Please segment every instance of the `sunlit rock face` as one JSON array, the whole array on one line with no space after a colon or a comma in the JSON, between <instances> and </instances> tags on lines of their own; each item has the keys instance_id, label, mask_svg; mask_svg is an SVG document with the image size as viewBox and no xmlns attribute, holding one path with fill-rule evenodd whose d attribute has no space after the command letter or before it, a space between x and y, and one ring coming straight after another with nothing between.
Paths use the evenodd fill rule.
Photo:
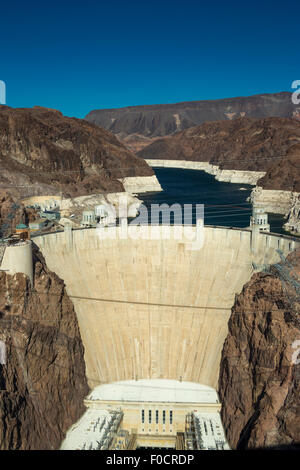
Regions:
<instances>
[{"instance_id":1,"label":"sunlit rock face","mask_svg":"<svg viewBox=\"0 0 300 470\"><path fill-rule=\"evenodd\" d=\"M292 206L288 214L288 218L286 223L284 226L285 230L292 232L290 233L299 234L300 232L300 202L299 195L296 196L293 201Z\"/></svg>"},{"instance_id":2,"label":"sunlit rock face","mask_svg":"<svg viewBox=\"0 0 300 470\"><path fill-rule=\"evenodd\" d=\"M299 326L300 291L299 287L300 262L299 251L288 258L288 264L284 263L277 268L271 268L269 273L256 273L244 287L234 304L228 326L229 330L222 353L219 383L219 392L222 405L222 419L230 445L234 448L268 447L300 444L300 401Z\"/></svg>"}]
</instances>

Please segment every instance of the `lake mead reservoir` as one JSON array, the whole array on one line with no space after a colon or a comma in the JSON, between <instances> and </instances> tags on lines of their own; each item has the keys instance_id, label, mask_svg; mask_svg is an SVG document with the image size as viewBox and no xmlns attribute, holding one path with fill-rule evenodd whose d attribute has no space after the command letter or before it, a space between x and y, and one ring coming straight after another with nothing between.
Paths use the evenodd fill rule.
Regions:
<instances>
[{"instance_id":1,"label":"lake mead reservoir","mask_svg":"<svg viewBox=\"0 0 300 470\"><path fill-rule=\"evenodd\" d=\"M205 225L214 225L221 226L245 228L249 226L252 209L252 205L247 200L251 193L253 186L242 183L234 183L220 182L213 176L201 170L194 170L186 169L153 167L153 169L161 186L164 191L139 194L139 198L143 200L144 205L149 209L152 204L166 204L170 205L178 203L183 206L185 204L193 204L192 221L194 225L196 222L196 204L204 204L204 221ZM279 214L269 214L269 222L271 227L271 231L275 233L286 233L282 228L284 221L284 217Z\"/></svg>"}]
</instances>

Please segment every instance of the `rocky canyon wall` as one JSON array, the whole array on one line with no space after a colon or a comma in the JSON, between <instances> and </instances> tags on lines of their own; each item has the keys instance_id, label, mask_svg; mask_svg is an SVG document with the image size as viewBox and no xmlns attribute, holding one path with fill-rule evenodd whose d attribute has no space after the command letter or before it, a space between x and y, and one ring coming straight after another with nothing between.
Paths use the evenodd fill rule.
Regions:
<instances>
[{"instance_id":1,"label":"rocky canyon wall","mask_svg":"<svg viewBox=\"0 0 300 470\"><path fill-rule=\"evenodd\" d=\"M40 252L34 249L34 290L31 289L29 279L22 274L11 276L4 272L0 272L0 339L1 343L0 386L0 449L20 450L37 449L58 449L66 431L84 412L83 399L88 392L83 355L84 351L73 305L66 292L63 281L54 273L49 271Z\"/></svg>"},{"instance_id":2,"label":"rocky canyon wall","mask_svg":"<svg viewBox=\"0 0 300 470\"><path fill-rule=\"evenodd\" d=\"M267 272L254 274L235 301L229 323L229 332L224 344L222 355L219 382L219 392L222 403L222 419L231 448L243 449L250 448L292 446L300 443L300 364L298 360L300 344L300 284L299 280L300 266L300 252L288 256L288 261L274 266Z\"/></svg>"}]
</instances>

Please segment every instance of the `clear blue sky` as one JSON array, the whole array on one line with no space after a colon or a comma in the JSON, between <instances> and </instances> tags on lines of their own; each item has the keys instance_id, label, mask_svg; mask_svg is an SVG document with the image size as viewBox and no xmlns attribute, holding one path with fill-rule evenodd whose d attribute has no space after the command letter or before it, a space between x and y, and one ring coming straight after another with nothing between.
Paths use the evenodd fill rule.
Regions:
<instances>
[{"instance_id":1,"label":"clear blue sky","mask_svg":"<svg viewBox=\"0 0 300 470\"><path fill-rule=\"evenodd\" d=\"M5 80L7 87L7 104L14 107L30 107L37 105L60 109L65 115L83 117L92 109L230 97L269 92L291 91L291 82L300 78L300 2L288 0L282 1L273 0L249 1L217 0L213 1L175 0L119 0L25 1L10 1L1 2L0 45L1 49L0 80Z\"/></svg>"}]
</instances>

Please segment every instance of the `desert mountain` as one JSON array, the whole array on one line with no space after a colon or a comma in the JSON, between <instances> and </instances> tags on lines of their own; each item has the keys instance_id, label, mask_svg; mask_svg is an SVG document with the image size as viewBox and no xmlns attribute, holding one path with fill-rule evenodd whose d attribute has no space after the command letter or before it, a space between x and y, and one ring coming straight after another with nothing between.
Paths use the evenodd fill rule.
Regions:
<instances>
[{"instance_id":1,"label":"desert mountain","mask_svg":"<svg viewBox=\"0 0 300 470\"><path fill-rule=\"evenodd\" d=\"M5 106L0 106L0 189L8 190L16 196L23 196L41 194L54 194L60 191L66 195L77 196L92 193L123 191L122 183L117 179L127 176L149 176L154 174L150 167L123 146L112 133L84 120L65 117L58 111L37 107L30 109L15 109Z\"/></svg>"},{"instance_id":2,"label":"desert mountain","mask_svg":"<svg viewBox=\"0 0 300 470\"><path fill-rule=\"evenodd\" d=\"M272 94L263 94L246 97L241 97L212 100L185 102L170 104L139 106L133 106L116 109L105 109L93 110L86 116L86 120L109 130L118 136L127 147L135 151L139 150L156 138L163 136L170 135L182 130L199 125L207 121L231 120L241 117L263 118L272 116L279 117L300 117L299 109L292 103L291 93L287 92Z\"/></svg>"}]
</instances>

